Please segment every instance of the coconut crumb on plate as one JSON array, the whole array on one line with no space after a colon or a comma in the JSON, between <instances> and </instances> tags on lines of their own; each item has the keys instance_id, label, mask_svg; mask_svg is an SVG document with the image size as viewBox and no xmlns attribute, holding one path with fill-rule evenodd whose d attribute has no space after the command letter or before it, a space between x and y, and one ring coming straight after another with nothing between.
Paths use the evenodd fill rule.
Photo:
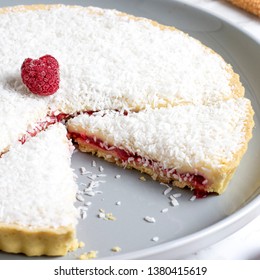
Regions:
<instances>
[{"instance_id":1,"label":"coconut crumb on plate","mask_svg":"<svg viewBox=\"0 0 260 280\"><path fill-rule=\"evenodd\" d=\"M106 216L107 219L113 221L117 220L116 219L115 215L114 217L112 213L107 213Z\"/></svg>"},{"instance_id":2,"label":"coconut crumb on plate","mask_svg":"<svg viewBox=\"0 0 260 280\"><path fill-rule=\"evenodd\" d=\"M81 175L85 175L91 173L90 171L86 170L86 168L85 167L81 167L79 168L80 170Z\"/></svg>"},{"instance_id":3,"label":"coconut crumb on plate","mask_svg":"<svg viewBox=\"0 0 260 280\"><path fill-rule=\"evenodd\" d=\"M123 250L118 246L116 246L112 248L111 251L115 252L119 252Z\"/></svg>"},{"instance_id":4,"label":"coconut crumb on plate","mask_svg":"<svg viewBox=\"0 0 260 280\"><path fill-rule=\"evenodd\" d=\"M143 218L145 219L144 220L149 223L155 223L156 221L154 217L147 216Z\"/></svg>"},{"instance_id":5,"label":"coconut crumb on plate","mask_svg":"<svg viewBox=\"0 0 260 280\"><path fill-rule=\"evenodd\" d=\"M142 181L146 181L146 178L143 176L142 175L139 179Z\"/></svg>"},{"instance_id":6,"label":"coconut crumb on plate","mask_svg":"<svg viewBox=\"0 0 260 280\"><path fill-rule=\"evenodd\" d=\"M88 260L93 259L97 257L98 251L91 251L87 252L83 254L82 253L79 257L80 260Z\"/></svg>"},{"instance_id":7,"label":"coconut crumb on plate","mask_svg":"<svg viewBox=\"0 0 260 280\"><path fill-rule=\"evenodd\" d=\"M179 202L178 201L174 196L170 196L170 200L172 200L170 202L172 206L177 207L175 206L179 206Z\"/></svg>"},{"instance_id":8,"label":"coconut crumb on plate","mask_svg":"<svg viewBox=\"0 0 260 280\"><path fill-rule=\"evenodd\" d=\"M76 199L80 202L84 202L84 197L79 193L76 194Z\"/></svg>"},{"instance_id":9,"label":"coconut crumb on plate","mask_svg":"<svg viewBox=\"0 0 260 280\"><path fill-rule=\"evenodd\" d=\"M104 213L106 212L102 209L99 209L99 213L100 212L97 216L102 219L105 220L115 221L116 219L116 217L111 213Z\"/></svg>"},{"instance_id":10,"label":"coconut crumb on plate","mask_svg":"<svg viewBox=\"0 0 260 280\"><path fill-rule=\"evenodd\" d=\"M85 243L82 241L81 240L78 244L78 248L82 248L85 247Z\"/></svg>"},{"instance_id":11,"label":"coconut crumb on plate","mask_svg":"<svg viewBox=\"0 0 260 280\"><path fill-rule=\"evenodd\" d=\"M161 213L167 213L169 209L167 208L165 208L161 210Z\"/></svg>"},{"instance_id":12,"label":"coconut crumb on plate","mask_svg":"<svg viewBox=\"0 0 260 280\"><path fill-rule=\"evenodd\" d=\"M151 240L155 242L158 242L159 240L159 238L160 237L156 236L151 239Z\"/></svg>"},{"instance_id":13,"label":"coconut crumb on plate","mask_svg":"<svg viewBox=\"0 0 260 280\"><path fill-rule=\"evenodd\" d=\"M172 188L171 187L167 187L167 189L165 189L163 193L165 196L169 194L172 190Z\"/></svg>"}]
</instances>

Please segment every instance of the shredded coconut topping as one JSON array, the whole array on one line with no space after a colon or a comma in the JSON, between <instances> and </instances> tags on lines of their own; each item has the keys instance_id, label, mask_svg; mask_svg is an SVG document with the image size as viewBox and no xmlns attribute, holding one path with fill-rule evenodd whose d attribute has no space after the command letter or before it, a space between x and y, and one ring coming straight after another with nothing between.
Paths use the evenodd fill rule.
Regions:
<instances>
[{"instance_id":1,"label":"shredded coconut topping","mask_svg":"<svg viewBox=\"0 0 260 280\"><path fill-rule=\"evenodd\" d=\"M56 228L62 226L76 225L77 210L73 205L75 200L76 186L73 171L70 167L70 156L69 143L66 137L66 128L61 124L57 124L52 126L45 131L40 133L35 137L31 139L23 145L19 142L11 148L9 152L3 155L0 161L0 205L2 205L0 213L0 223L21 225L33 228L38 227Z\"/></svg>"},{"instance_id":2,"label":"shredded coconut topping","mask_svg":"<svg viewBox=\"0 0 260 280\"><path fill-rule=\"evenodd\" d=\"M234 157L244 144L246 135L245 128L250 108L250 101L244 98L232 99L227 101L208 106L202 105L196 105L176 106L172 108L150 109L136 113L130 113L126 115L111 111L104 111L91 116L84 114L69 120L68 125L69 131L83 133L87 131L90 136L95 134L100 140L108 142L110 146L120 147L134 154L137 154L147 159L151 159L162 164L163 168L174 168L177 170L183 167L189 168L193 172L207 174L212 167L217 169L233 161ZM173 174L179 181L192 179L188 172L183 179L177 174ZM203 184L207 183L206 179ZM145 162L141 163L145 166Z\"/></svg>"},{"instance_id":3,"label":"shredded coconut topping","mask_svg":"<svg viewBox=\"0 0 260 280\"><path fill-rule=\"evenodd\" d=\"M232 94L230 83L229 67L220 56L212 52L198 41L179 31L168 28L162 29L145 19L141 20L136 20L112 10L103 10L96 8L89 8L60 6L46 10L36 10L2 14L0 18L0 32L1 36L0 47L1 53L0 76L1 91L10 94L16 91L25 95L27 91L20 78L20 66L25 57L37 58L45 54L52 54L60 63L60 88L57 93L44 99L52 111L58 110L67 113L72 113L85 110L120 109L141 109L148 105L154 107L186 102L197 103L209 103L229 98Z\"/></svg>"},{"instance_id":4,"label":"shredded coconut topping","mask_svg":"<svg viewBox=\"0 0 260 280\"><path fill-rule=\"evenodd\" d=\"M17 141L21 137L26 134L27 131L32 129L37 121L44 119L47 113L47 107L43 100L38 100L34 98L30 98L22 95L16 92L11 92L3 87L1 80L1 76L5 73L5 69L1 69L2 63L1 61L0 66L0 133L1 137L0 144L0 153L4 150L8 149L10 145ZM1 46L2 39L0 43Z\"/></svg>"}]
</instances>

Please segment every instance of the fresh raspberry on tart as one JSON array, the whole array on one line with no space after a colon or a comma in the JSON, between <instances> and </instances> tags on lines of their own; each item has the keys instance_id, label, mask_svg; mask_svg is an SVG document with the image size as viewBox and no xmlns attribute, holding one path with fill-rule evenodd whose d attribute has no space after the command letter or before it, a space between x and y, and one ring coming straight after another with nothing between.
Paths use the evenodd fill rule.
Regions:
<instances>
[{"instance_id":1,"label":"fresh raspberry on tart","mask_svg":"<svg viewBox=\"0 0 260 280\"><path fill-rule=\"evenodd\" d=\"M37 59L28 58L24 60L21 69L21 73L22 81L31 92L38 95L45 96L51 95L55 93L59 88L60 77L59 72L59 64L57 60L53 56L49 55L45 55Z\"/></svg>"}]
</instances>

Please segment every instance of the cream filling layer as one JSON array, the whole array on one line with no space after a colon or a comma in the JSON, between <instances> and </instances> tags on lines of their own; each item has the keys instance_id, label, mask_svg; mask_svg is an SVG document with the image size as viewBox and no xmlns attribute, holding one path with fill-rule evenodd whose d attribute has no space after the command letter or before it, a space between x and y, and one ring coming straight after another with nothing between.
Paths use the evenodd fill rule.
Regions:
<instances>
[{"instance_id":1,"label":"cream filling layer","mask_svg":"<svg viewBox=\"0 0 260 280\"><path fill-rule=\"evenodd\" d=\"M100 150L107 155L106 159L113 157L116 162L119 161L122 165L126 167L130 165L134 168L141 167L147 168L153 171L152 179L156 180L158 176L160 178L165 178L166 182L172 183L176 182L181 183L184 185L187 184L190 188L195 190L195 194L199 197L203 197L207 191L209 184L208 180L204 174L199 174L197 170L194 170L194 173L188 172L181 172L174 168L167 168L163 167L163 164L155 160L150 159L141 156L136 153L134 154L130 152L125 149L110 145L94 136L89 136L85 134L74 132L69 132L69 137L81 145L91 148L91 150L96 151Z\"/></svg>"}]
</instances>

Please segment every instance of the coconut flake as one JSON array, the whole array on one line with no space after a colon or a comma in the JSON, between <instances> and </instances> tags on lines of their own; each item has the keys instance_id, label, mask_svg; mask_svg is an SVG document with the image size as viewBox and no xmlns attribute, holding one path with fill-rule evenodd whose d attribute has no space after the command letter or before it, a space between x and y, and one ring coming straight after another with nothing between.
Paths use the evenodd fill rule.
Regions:
<instances>
[{"instance_id":1,"label":"coconut flake","mask_svg":"<svg viewBox=\"0 0 260 280\"><path fill-rule=\"evenodd\" d=\"M91 173L93 172L91 172L85 169L87 168L84 167L80 167L80 171L81 175L85 175Z\"/></svg>"},{"instance_id":2,"label":"coconut flake","mask_svg":"<svg viewBox=\"0 0 260 280\"><path fill-rule=\"evenodd\" d=\"M146 181L146 178L143 176L142 175L139 179L142 181Z\"/></svg>"},{"instance_id":3,"label":"coconut flake","mask_svg":"<svg viewBox=\"0 0 260 280\"><path fill-rule=\"evenodd\" d=\"M104 174L98 174L97 177L106 177L108 175Z\"/></svg>"},{"instance_id":4,"label":"coconut flake","mask_svg":"<svg viewBox=\"0 0 260 280\"><path fill-rule=\"evenodd\" d=\"M94 180L98 177L97 176L96 174L93 174L86 177L90 178L88 179Z\"/></svg>"},{"instance_id":5,"label":"coconut flake","mask_svg":"<svg viewBox=\"0 0 260 280\"><path fill-rule=\"evenodd\" d=\"M98 214L98 217L102 219L106 218L106 214L102 212Z\"/></svg>"},{"instance_id":6,"label":"coconut flake","mask_svg":"<svg viewBox=\"0 0 260 280\"><path fill-rule=\"evenodd\" d=\"M159 240L159 238L160 237L156 236L151 239L151 240L155 242L158 242Z\"/></svg>"},{"instance_id":7,"label":"coconut flake","mask_svg":"<svg viewBox=\"0 0 260 280\"><path fill-rule=\"evenodd\" d=\"M156 221L154 217L147 216L143 218L145 219L144 220L149 223L155 223Z\"/></svg>"},{"instance_id":8,"label":"coconut flake","mask_svg":"<svg viewBox=\"0 0 260 280\"><path fill-rule=\"evenodd\" d=\"M178 198L182 196L182 194L180 193L176 193L172 195L174 198Z\"/></svg>"},{"instance_id":9,"label":"coconut flake","mask_svg":"<svg viewBox=\"0 0 260 280\"><path fill-rule=\"evenodd\" d=\"M84 205L89 207L90 206L92 205L92 202L88 201L89 202L85 202Z\"/></svg>"},{"instance_id":10,"label":"coconut flake","mask_svg":"<svg viewBox=\"0 0 260 280\"><path fill-rule=\"evenodd\" d=\"M175 207L175 206L179 206L179 202L177 200L174 196L170 196L171 202L170 200L171 205Z\"/></svg>"},{"instance_id":11,"label":"coconut flake","mask_svg":"<svg viewBox=\"0 0 260 280\"><path fill-rule=\"evenodd\" d=\"M76 199L80 202L84 202L84 198L81 194L77 193L79 194L76 194Z\"/></svg>"},{"instance_id":12,"label":"coconut flake","mask_svg":"<svg viewBox=\"0 0 260 280\"><path fill-rule=\"evenodd\" d=\"M163 193L165 196L169 194L172 190L173 189L169 187L166 189L165 190Z\"/></svg>"}]
</instances>

